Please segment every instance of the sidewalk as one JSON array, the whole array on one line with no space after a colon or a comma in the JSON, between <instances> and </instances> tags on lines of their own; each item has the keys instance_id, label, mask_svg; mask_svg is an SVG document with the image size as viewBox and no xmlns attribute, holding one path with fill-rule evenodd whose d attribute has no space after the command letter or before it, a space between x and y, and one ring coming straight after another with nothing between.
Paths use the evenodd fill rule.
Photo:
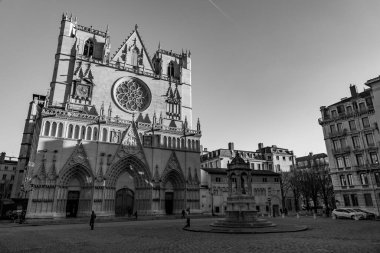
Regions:
<instances>
[{"instance_id":1,"label":"sidewalk","mask_svg":"<svg viewBox=\"0 0 380 253\"><path fill-rule=\"evenodd\" d=\"M27 219L25 223L19 224L17 220L15 223L10 220L0 220L0 228L11 227L34 226L56 225L75 224L84 224L89 223L90 217L81 217L77 218L68 218L46 219ZM182 219L180 214L178 215L155 215L147 216L149 215L144 215L139 216L137 220L133 217L97 217L96 220L97 223L118 222L138 221L157 220L165 220ZM213 215L203 214L191 214L187 216L193 219L213 218Z\"/></svg>"}]
</instances>

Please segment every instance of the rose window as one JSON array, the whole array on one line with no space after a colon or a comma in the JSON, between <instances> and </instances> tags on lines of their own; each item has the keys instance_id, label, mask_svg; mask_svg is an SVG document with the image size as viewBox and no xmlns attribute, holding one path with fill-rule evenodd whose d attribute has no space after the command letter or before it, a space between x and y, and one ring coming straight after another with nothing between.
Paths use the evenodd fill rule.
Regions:
<instances>
[{"instance_id":1,"label":"rose window","mask_svg":"<svg viewBox=\"0 0 380 253\"><path fill-rule=\"evenodd\" d=\"M131 79L133 80L118 82L116 83L114 89L114 97L119 107L124 110L130 112L138 112L143 111L149 106L150 102L150 93L149 88L142 82L137 81L139 80Z\"/></svg>"}]
</instances>

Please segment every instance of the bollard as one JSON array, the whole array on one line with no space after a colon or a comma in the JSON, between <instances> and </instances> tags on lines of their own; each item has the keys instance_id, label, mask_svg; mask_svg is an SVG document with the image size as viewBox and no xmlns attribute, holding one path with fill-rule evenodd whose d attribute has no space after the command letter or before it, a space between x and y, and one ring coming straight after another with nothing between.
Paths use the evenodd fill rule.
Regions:
<instances>
[{"instance_id":1,"label":"bollard","mask_svg":"<svg viewBox=\"0 0 380 253\"><path fill-rule=\"evenodd\" d=\"M297 217L298 220L300 217L298 212L296 217Z\"/></svg>"},{"instance_id":2,"label":"bollard","mask_svg":"<svg viewBox=\"0 0 380 253\"><path fill-rule=\"evenodd\" d=\"M285 214L280 215L283 217L281 218L285 218Z\"/></svg>"},{"instance_id":3,"label":"bollard","mask_svg":"<svg viewBox=\"0 0 380 253\"><path fill-rule=\"evenodd\" d=\"M315 213L314 213L313 217L314 219L314 221L317 217Z\"/></svg>"}]
</instances>

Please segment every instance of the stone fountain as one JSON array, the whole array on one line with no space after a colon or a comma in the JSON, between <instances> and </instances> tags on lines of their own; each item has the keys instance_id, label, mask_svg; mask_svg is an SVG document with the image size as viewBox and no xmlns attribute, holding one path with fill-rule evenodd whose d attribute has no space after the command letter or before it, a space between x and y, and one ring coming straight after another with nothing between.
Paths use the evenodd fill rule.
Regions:
<instances>
[{"instance_id":1,"label":"stone fountain","mask_svg":"<svg viewBox=\"0 0 380 253\"><path fill-rule=\"evenodd\" d=\"M250 165L247 161L246 163L237 151L234 159L227 166L228 187L229 191L227 199L227 205L226 216L224 220L218 220L210 225L214 227L237 228L257 228L272 227L276 225L264 219L258 219L257 214L255 199L252 193L252 177Z\"/></svg>"}]
</instances>

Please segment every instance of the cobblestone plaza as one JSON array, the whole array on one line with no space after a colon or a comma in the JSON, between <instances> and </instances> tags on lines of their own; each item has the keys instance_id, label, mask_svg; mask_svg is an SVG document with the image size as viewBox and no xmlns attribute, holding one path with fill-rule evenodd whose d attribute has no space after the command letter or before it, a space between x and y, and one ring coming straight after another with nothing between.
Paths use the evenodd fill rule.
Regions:
<instances>
[{"instance_id":1,"label":"cobblestone plaza","mask_svg":"<svg viewBox=\"0 0 380 253\"><path fill-rule=\"evenodd\" d=\"M94 232L90 230L88 224L46 225L42 226L36 226L12 224L0 224L0 252L4 253L11 252L151 252L380 252L380 221L331 220L333 219L303 217L299 219L287 217L283 219L275 218L269 220L277 224L285 224L290 223L309 226L309 230L303 232L243 235L239 234L220 234L189 232L182 230L185 220L155 220L120 222L97 223ZM210 224L216 219L192 219L192 225Z\"/></svg>"}]
</instances>

